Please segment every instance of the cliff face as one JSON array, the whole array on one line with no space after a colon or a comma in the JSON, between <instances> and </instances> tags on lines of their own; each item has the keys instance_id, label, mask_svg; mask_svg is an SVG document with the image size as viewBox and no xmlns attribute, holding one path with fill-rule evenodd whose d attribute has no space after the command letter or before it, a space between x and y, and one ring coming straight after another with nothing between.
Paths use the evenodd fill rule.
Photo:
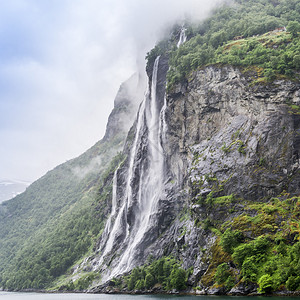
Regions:
<instances>
[{"instance_id":1,"label":"cliff face","mask_svg":"<svg viewBox=\"0 0 300 300\"><path fill-rule=\"evenodd\" d=\"M104 142L108 140L113 139L117 135L122 134L123 141L125 140L124 136L126 136L133 123L137 112L138 106L143 96L146 85L144 75L136 73L123 83L122 83L116 96L114 102L114 108L109 117L106 129L105 135L101 141Z\"/></svg>"},{"instance_id":2,"label":"cliff face","mask_svg":"<svg viewBox=\"0 0 300 300\"><path fill-rule=\"evenodd\" d=\"M210 227L220 228L223 223L231 224L234 219L244 214L248 204L258 201L266 201L282 193L299 194L299 140L300 120L298 108L300 101L299 84L285 80L262 84L255 84L256 72L252 71L243 74L240 69L227 66L210 66L194 72L186 83L175 86L168 94L164 93L166 61L163 57L158 65L157 92L156 100L160 111L159 121L155 126L149 126L147 109L143 116L141 108L138 119L132 129L124 151L127 155L127 160L115 171L116 185L116 199L112 198L112 204L117 198L118 208L112 208L114 215L110 221L116 224L107 235L101 238L98 245L99 254L88 259L81 267L86 270L98 270L103 273L102 282L147 263L149 257L156 259L170 254L182 262L182 267L186 269L193 267L193 272L189 278L188 284L208 288L214 283L213 276L217 265L229 259L227 254L218 247L218 236ZM135 234L141 232L134 226L143 226L139 215L145 216L143 203L152 201L144 191L148 189L152 177L156 177L162 186L157 182L155 187L159 190L155 204L148 212L149 222L140 236ZM159 143L154 148L163 156L163 173L148 171L155 167L152 157L150 135L154 128L161 128L155 131L159 138ZM145 171L149 176L143 182ZM132 189L129 197L126 187ZM110 240L111 246L108 250L106 245ZM144 103L151 103L153 96ZM119 262L127 261L126 267ZM246 235L252 237L251 229ZM212 205L215 199L222 199ZM100 290L107 290L106 284ZM235 199L231 204L229 199ZM164 124L163 130L160 124Z\"/></svg>"},{"instance_id":3,"label":"cliff face","mask_svg":"<svg viewBox=\"0 0 300 300\"><path fill-rule=\"evenodd\" d=\"M286 81L276 81L271 84L253 84L253 73L243 73L238 69L230 67L222 67L212 66L196 72L192 76L188 84L176 87L168 97L168 113L169 135L168 154L170 158L170 165L173 174L184 174L183 185L190 188L192 198L212 192L219 196L233 194L248 200L256 200L278 195L284 190L296 195L299 191L298 183L300 118L297 109L300 102L299 84ZM179 158L182 166L178 172L178 160ZM175 177L180 181L179 175Z\"/></svg>"},{"instance_id":4,"label":"cliff face","mask_svg":"<svg viewBox=\"0 0 300 300\"><path fill-rule=\"evenodd\" d=\"M166 149L169 172L170 176L177 186L182 188L181 197L176 198L185 209L177 218L162 239L158 241L156 247L163 246L165 253L170 252L182 260L185 268L194 267L193 274L190 278L190 283L206 288L213 284L212 270L221 262L230 260L225 258L226 254L216 248L218 235L207 229L211 226L218 228L227 221L231 228L234 219L242 215L247 207L245 202L266 201L281 194L287 193L291 196L299 194L299 135L300 125L299 108L300 100L299 83L281 80L268 84L253 84L255 73L242 73L239 69L228 66L211 66L193 73L188 83L176 86L167 97L166 117L168 130ZM234 204L213 204L213 197L221 197L231 195L238 199ZM253 238L255 235L253 229L248 228L245 234ZM276 230L280 230L280 221ZM260 232L265 234L266 230Z\"/></svg>"},{"instance_id":5,"label":"cliff face","mask_svg":"<svg viewBox=\"0 0 300 300\"><path fill-rule=\"evenodd\" d=\"M168 174L165 164L163 141L166 129L164 119L166 74L168 66L166 57L158 57L153 68L152 81L149 81L149 87L144 99L141 103L135 124L129 132L123 153L124 159L116 169L111 179L112 191L110 199L110 214L103 233L97 244L95 254L75 270L98 271L102 274L101 282L105 282L113 277L129 271L136 266L144 264L147 259L152 253L158 238L168 227L177 214L173 210L177 200L173 196L172 190L165 185ZM156 249L160 251L158 255L162 255L160 249Z\"/></svg>"}]
</instances>

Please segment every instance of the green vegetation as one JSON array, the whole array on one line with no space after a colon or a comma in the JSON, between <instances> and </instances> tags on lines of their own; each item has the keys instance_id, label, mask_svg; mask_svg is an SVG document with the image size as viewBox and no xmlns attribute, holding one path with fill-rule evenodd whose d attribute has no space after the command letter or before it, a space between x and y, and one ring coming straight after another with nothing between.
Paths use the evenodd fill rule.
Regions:
<instances>
[{"instance_id":1,"label":"green vegetation","mask_svg":"<svg viewBox=\"0 0 300 300\"><path fill-rule=\"evenodd\" d=\"M300 32L300 23L296 21L290 21L288 24L287 29L292 35L294 38L298 36Z\"/></svg>"},{"instance_id":2,"label":"green vegetation","mask_svg":"<svg viewBox=\"0 0 300 300\"><path fill-rule=\"evenodd\" d=\"M230 152L235 145L238 145L238 148L237 149L239 153L245 154L245 147L244 143L240 140L234 140L232 143L227 146L226 146L225 142L222 146L221 149L226 153Z\"/></svg>"},{"instance_id":3,"label":"green vegetation","mask_svg":"<svg viewBox=\"0 0 300 300\"><path fill-rule=\"evenodd\" d=\"M235 247L236 247L242 242L244 238L242 233L239 231L238 230L234 231L227 229L224 233L221 238L220 244L224 250L228 253L232 254Z\"/></svg>"},{"instance_id":4,"label":"green vegetation","mask_svg":"<svg viewBox=\"0 0 300 300\"><path fill-rule=\"evenodd\" d=\"M228 264L226 263L221 263L217 268L214 278L217 284L221 285L225 285L226 289L229 289L233 287L235 283L234 277L230 271L230 268Z\"/></svg>"},{"instance_id":5,"label":"green vegetation","mask_svg":"<svg viewBox=\"0 0 300 300\"><path fill-rule=\"evenodd\" d=\"M54 287L53 290L68 291L83 291L87 290L94 280L97 279L99 280L100 278L99 274L98 274L91 272L89 273L81 274L81 277L73 281L74 280L69 280L67 284L58 284L60 285Z\"/></svg>"},{"instance_id":6,"label":"green vegetation","mask_svg":"<svg viewBox=\"0 0 300 300\"><path fill-rule=\"evenodd\" d=\"M212 190L206 197L198 196L198 197L194 199L198 205L206 205L210 207L223 206L227 206L232 203L234 203L238 201L233 194L224 196L216 197L214 197L214 193Z\"/></svg>"},{"instance_id":7,"label":"green vegetation","mask_svg":"<svg viewBox=\"0 0 300 300\"><path fill-rule=\"evenodd\" d=\"M150 51L147 53L146 58L147 63L146 66L146 70L149 76L153 75L152 74L152 69L156 58L161 55L164 55L168 50L171 46L171 41L169 40L162 40Z\"/></svg>"},{"instance_id":8,"label":"green vegetation","mask_svg":"<svg viewBox=\"0 0 300 300\"><path fill-rule=\"evenodd\" d=\"M187 279L193 269L189 269L188 272L181 268L179 262L175 259L171 257L164 257L154 261L150 264L146 266L134 268L130 275L117 282L117 280L114 280L115 285L118 288L126 288L129 290L150 290L155 287L158 287L167 290L175 289L179 291L186 289L187 285Z\"/></svg>"},{"instance_id":9,"label":"green vegetation","mask_svg":"<svg viewBox=\"0 0 300 300\"><path fill-rule=\"evenodd\" d=\"M67 287L67 290L86 290L92 282L96 277L95 273L90 273L78 279L73 283L73 281L71 281Z\"/></svg>"},{"instance_id":10,"label":"green vegetation","mask_svg":"<svg viewBox=\"0 0 300 300\"><path fill-rule=\"evenodd\" d=\"M300 64L300 40L299 36L300 32L300 6L298 0L278 0L274 1L268 0L235 0L235 5L224 6L216 10L212 16L199 25L192 25L189 29L189 40L178 49L174 48L170 51L170 69L168 75L168 88L170 89L175 83L189 79L190 72L204 66L212 64L228 64L245 68L252 67L252 71L256 71L256 76L263 80L273 80L277 77L282 76L297 77ZM282 27L286 25L287 33Z\"/></svg>"},{"instance_id":11,"label":"green vegetation","mask_svg":"<svg viewBox=\"0 0 300 300\"><path fill-rule=\"evenodd\" d=\"M259 287L258 291L262 293L269 293L284 288L291 290L300 290L300 223L299 219L300 209L300 197L288 198L285 195L280 198L273 198L269 203L258 203L246 205L244 213L221 226L223 233L220 239L217 243L229 256L224 259L219 259L218 263L211 272L214 276L214 280L216 284L223 286L228 290L235 284L239 282L256 283Z\"/></svg>"},{"instance_id":12,"label":"green vegetation","mask_svg":"<svg viewBox=\"0 0 300 300\"><path fill-rule=\"evenodd\" d=\"M46 288L51 287L54 281L61 275L66 273L70 267L91 251L103 227L108 214L108 202L111 196L111 174L124 158L120 153L112 160L122 140L122 136L115 136L113 140L97 144L80 157L59 166L34 183L22 194L13 199L2 204L0 210L0 287L12 290L18 290L32 288ZM86 278L74 283L75 288L82 289ZM101 157L101 166L93 163L93 162Z\"/></svg>"}]
</instances>

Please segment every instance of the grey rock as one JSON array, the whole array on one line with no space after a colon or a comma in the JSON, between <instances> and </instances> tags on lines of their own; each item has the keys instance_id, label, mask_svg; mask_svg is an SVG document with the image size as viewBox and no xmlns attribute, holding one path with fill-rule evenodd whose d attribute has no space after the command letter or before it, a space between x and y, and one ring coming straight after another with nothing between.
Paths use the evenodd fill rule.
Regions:
<instances>
[{"instance_id":1,"label":"grey rock","mask_svg":"<svg viewBox=\"0 0 300 300\"><path fill-rule=\"evenodd\" d=\"M206 292L207 295L221 295L225 294L225 290L224 288L220 288L212 287L213 288L209 288Z\"/></svg>"},{"instance_id":2,"label":"grey rock","mask_svg":"<svg viewBox=\"0 0 300 300\"><path fill-rule=\"evenodd\" d=\"M207 295L206 291L204 289L202 290L196 290L196 295Z\"/></svg>"},{"instance_id":3,"label":"grey rock","mask_svg":"<svg viewBox=\"0 0 300 300\"><path fill-rule=\"evenodd\" d=\"M259 287L255 284L251 283L245 284L247 283L242 283L232 288L228 293L228 295L232 295L236 296L241 295L247 295L251 293L257 293L257 288Z\"/></svg>"}]
</instances>

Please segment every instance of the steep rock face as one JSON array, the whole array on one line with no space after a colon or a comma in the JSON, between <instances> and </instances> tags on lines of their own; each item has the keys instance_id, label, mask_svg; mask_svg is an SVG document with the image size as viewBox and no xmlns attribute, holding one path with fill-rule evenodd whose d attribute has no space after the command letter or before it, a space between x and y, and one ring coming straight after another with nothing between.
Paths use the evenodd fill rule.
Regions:
<instances>
[{"instance_id":1,"label":"steep rock face","mask_svg":"<svg viewBox=\"0 0 300 300\"><path fill-rule=\"evenodd\" d=\"M122 83L116 96L114 102L114 108L109 117L107 125L105 134L102 141L105 141L111 139L116 135L122 134L126 135L132 125L134 119L138 108L138 105L143 97L144 90L146 85L145 80L145 76L139 73L136 73L123 83Z\"/></svg>"},{"instance_id":2,"label":"steep rock face","mask_svg":"<svg viewBox=\"0 0 300 300\"><path fill-rule=\"evenodd\" d=\"M171 253L181 259L185 268L194 267L191 284L197 284L203 275L207 274L223 253L219 253L215 243L217 238L207 227L206 220L221 224L241 214L244 207L242 202L234 206L220 206L210 207L204 203L205 198L234 194L238 198L254 201L266 200L285 191L293 195L299 194L299 119L298 106L300 102L299 84L288 81L277 81L269 84L253 85L253 73L242 73L239 69L228 66L224 67L211 66L193 73L188 83L176 86L167 98L166 118L168 129L166 153L171 176L182 189L181 196L177 198L186 208L186 212L182 212L156 246L163 253ZM206 287L212 284L206 277L205 281L201 281L202 286Z\"/></svg>"},{"instance_id":3,"label":"steep rock face","mask_svg":"<svg viewBox=\"0 0 300 300\"><path fill-rule=\"evenodd\" d=\"M250 74L242 74L240 70L230 67L220 67L212 66L194 73L187 86L178 86L168 99L169 151L171 168L176 177L183 176L185 186L191 187L192 196L205 195L212 191L220 195L228 195L233 193L246 199L254 200L277 195L284 189L295 194L299 191L298 181L299 151L299 125L300 117L291 107L300 103L299 84L285 81L277 81L271 84L257 85L251 86L252 79ZM177 166L180 157L182 167Z\"/></svg>"}]
</instances>

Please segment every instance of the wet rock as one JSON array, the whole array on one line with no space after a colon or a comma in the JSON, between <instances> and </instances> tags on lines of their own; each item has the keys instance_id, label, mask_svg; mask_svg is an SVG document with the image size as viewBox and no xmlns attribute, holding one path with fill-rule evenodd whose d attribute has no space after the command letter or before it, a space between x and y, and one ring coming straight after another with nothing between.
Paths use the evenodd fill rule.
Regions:
<instances>
[{"instance_id":1,"label":"wet rock","mask_svg":"<svg viewBox=\"0 0 300 300\"><path fill-rule=\"evenodd\" d=\"M288 179L294 157L299 156L298 151L300 143L297 131L300 126L300 122L297 121L297 114L290 114L286 99L299 99L299 84L290 82L278 82L272 85L249 87L250 79L241 73L237 68L229 67L220 68L213 66L194 73L184 93L173 98L172 94L167 98L169 106L168 112L170 143L168 150L175 160L171 160L171 169L176 175L180 162L180 171L187 176L190 170L191 191L205 198L212 190L220 196L234 193L241 197L253 200L279 194L287 183L295 194L300 189L295 185L300 176L294 173L292 183ZM185 154L181 149L191 149L192 154ZM284 168L287 172L281 172Z\"/></svg>"},{"instance_id":2,"label":"wet rock","mask_svg":"<svg viewBox=\"0 0 300 300\"><path fill-rule=\"evenodd\" d=\"M226 290L223 288L212 287L210 288L206 291L207 296L208 295L222 295L226 294Z\"/></svg>"},{"instance_id":3,"label":"wet rock","mask_svg":"<svg viewBox=\"0 0 300 300\"><path fill-rule=\"evenodd\" d=\"M207 295L206 291L203 289L201 290L196 290L196 295Z\"/></svg>"},{"instance_id":4,"label":"wet rock","mask_svg":"<svg viewBox=\"0 0 300 300\"><path fill-rule=\"evenodd\" d=\"M232 288L228 293L230 295L238 296L239 295L247 295L253 293L257 293L257 288L259 287L255 284L251 283L242 283Z\"/></svg>"}]
</instances>

